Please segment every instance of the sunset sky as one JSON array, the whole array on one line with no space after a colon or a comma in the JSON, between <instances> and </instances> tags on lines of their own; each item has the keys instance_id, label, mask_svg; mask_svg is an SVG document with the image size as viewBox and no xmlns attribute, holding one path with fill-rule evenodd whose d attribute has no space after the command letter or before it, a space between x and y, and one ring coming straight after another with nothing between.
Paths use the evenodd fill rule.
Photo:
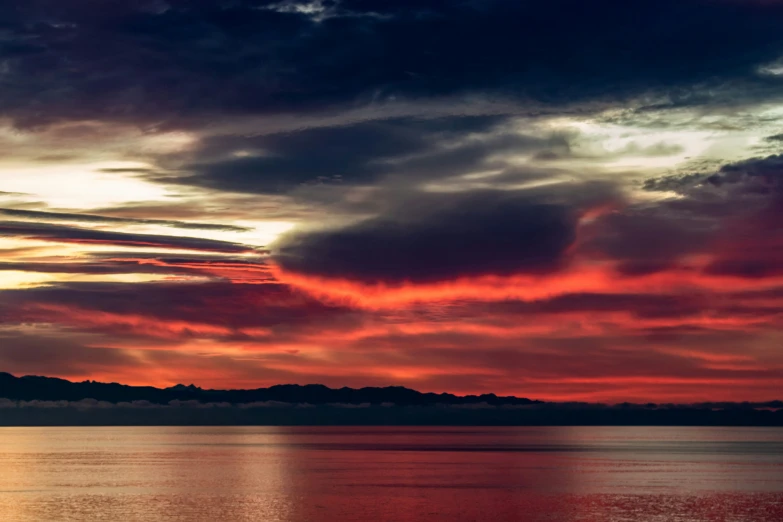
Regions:
<instances>
[{"instance_id":1,"label":"sunset sky","mask_svg":"<svg viewBox=\"0 0 783 522\"><path fill-rule=\"evenodd\" d=\"M212 388L248 388L290 383L354 387L400 385L423 391L508 394L548 400L635 401L766 400L783 398L783 6L782 0L322 0L4 0L0 13L0 371L161 386L184 382Z\"/></svg>"}]
</instances>

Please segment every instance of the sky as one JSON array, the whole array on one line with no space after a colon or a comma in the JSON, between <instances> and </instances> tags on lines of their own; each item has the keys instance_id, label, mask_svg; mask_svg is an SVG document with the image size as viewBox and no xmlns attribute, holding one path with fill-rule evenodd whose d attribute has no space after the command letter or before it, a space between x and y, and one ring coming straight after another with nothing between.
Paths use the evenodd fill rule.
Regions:
<instances>
[{"instance_id":1,"label":"sky","mask_svg":"<svg viewBox=\"0 0 783 522\"><path fill-rule=\"evenodd\" d=\"M6 0L0 4L0 371L159 386L190 383L209 388L251 388L286 383L357 387L399 385L424 391L507 394L556 401L776 400L783 388L783 21L782 0L321 0Z\"/></svg>"}]
</instances>

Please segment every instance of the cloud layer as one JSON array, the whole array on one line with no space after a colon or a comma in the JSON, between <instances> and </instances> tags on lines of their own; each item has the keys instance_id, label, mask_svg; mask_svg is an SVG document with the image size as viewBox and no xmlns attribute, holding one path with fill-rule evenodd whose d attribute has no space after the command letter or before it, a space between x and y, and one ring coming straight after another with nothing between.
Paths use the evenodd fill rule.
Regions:
<instances>
[{"instance_id":1,"label":"cloud layer","mask_svg":"<svg viewBox=\"0 0 783 522\"><path fill-rule=\"evenodd\" d=\"M6 110L21 124L31 125L53 120L107 118L181 121L210 114L275 113L288 110L305 111L342 104L476 94L535 100L545 105L604 99L623 99L658 89L681 99L699 98L709 91L693 91L692 86L703 83L718 87L733 79L764 89L766 79L753 77L755 67L778 60L783 49L779 28L783 10L778 2L644 0L631 4L615 0L458 3L425 0L413 2L272 2L263 0L132 2L113 0L97 9L92 2L81 0L64 7L58 1L44 0L35 2L7 2L1 11L9 26L4 42L7 73L14 80L3 87Z\"/></svg>"}]
</instances>

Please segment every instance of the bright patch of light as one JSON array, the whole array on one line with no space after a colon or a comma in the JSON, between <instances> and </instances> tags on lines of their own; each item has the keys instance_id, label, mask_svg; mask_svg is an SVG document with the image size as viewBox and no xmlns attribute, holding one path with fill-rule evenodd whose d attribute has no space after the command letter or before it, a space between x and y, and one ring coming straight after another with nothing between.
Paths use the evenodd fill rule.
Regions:
<instances>
[{"instance_id":1,"label":"bright patch of light","mask_svg":"<svg viewBox=\"0 0 783 522\"><path fill-rule=\"evenodd\" d=\"M164 133L144 135L139 138L139 149L146 151L157 153L170 153L183 151L188 149L198 141L197 137L191 134L183 132L168 132Z\"/></svg>"},{"instance_id":2,"label":"bright patch of light","mask_svg":"<svg viewBox=\"0 0 783 522\"><path fill-rule=\"evenodd\" d=\"M74 163L80 164L112 160L134 154L162 154L186 151L198 142L198 137L194 134L180 131L168 132L146 132L132 126L93 121L83 121L59 123L34 132L21 131L5 120L0 121L0 161L7 163L14 160L32 159L35 163L43 165Z\"/></svg>"},{"instance_id":3,"label":"bright patch of light","mask_svg":"<svg viewBox=\"0 0 783 522\"><path fill-rule=\"evenodd\" d=\"M423 191L435 193L456 193L473 191L477 190L498 189L498 184L492 181L492 177L481 177L477 179L464 176L460 179L454 178L448 178L444 181L425 184L421 188ZM525 181L514 183L510 181L504 184L503 188L507 190L529 190L546 186L556 185L573 181L572 177L554 176L547 179L538 179L531 181Z\"/></svg>"},{"instance_id":4,"label":"bright patch of light","mask_svg":"<svg viewBox=\"0 0 783 522\"><path fill-rule=\"evenodd\" d=\"M783 76L783 63L778 63L764 66L759 69L759 73L763 75L772 76Z\"/></svg>"},{"instance_id":5,"label":"bright patch of light","mask_svg":"<svg viewBox=\"0 0 783 522\"><path fill-rule=\"evenodd\" d=\"M10 289L21 288L29 286L36 286L57 280L57 274L43 274L18 271L0 271L0 289Z\"/></svg>"},{"instance_id":6,"label":"bright patch of light","mask_svg":"<svg viewBox=\"0 0 783 522\"><path fill-rule=\"evenodd\" d=\"M132 273L122 274L81 274L59 273L43 273L16 271L0 271L0 290L5 290L35 287L57 283L72 282L106 282L129 283L140 283L172 280L171 276L163 274L136 274ZM189 280L200 280L206 278L200 277L188 277Z\"/></svg>"},{"instance_id":7,"label":"bright patch of light","mask_svg":"<svg viewBox=\"0 0 783 522\"><path fill-rule=\"evenodd\" d=\"M253 230L249 232L238 233L240 241L245 240L251 244L256 244L267 245L275 241L278 237L294 228L295 224L290 222L278 221L271 221L267 222L253 224L247 223L237 223L239 226L250 226Z\"/></svg>"},{"instance_id":8,"label":"bright patch of light","mask_svg":"<svg viewBox=\"0 0 783 522\"><path fill-rule=\"evenodd\" d=\"M292 229L296 224L284 221L232 221L225 224L247 228L247 231L231 231L176 228L158 225L128 225L121 227L113 225L113 230L146 234L169 235L175 235L179 237L189 237L231 242L244 244L259 247L265 246L273 242L281 235ZM170 248L165 250L174 250Z\"/></svg>"},{"instance_id":9,"label":"bright patch of light","mask_svg":"<svg viewBox=\"0 0 783 522\"><path fill-rule=\"evenodd\" d=\"M661 168L674 167L694 157L702 155L711 147L715 132L690 130L658 130L592 122L565 122L565 128L579 131L579 137L572 145L573 155L596 159L609 166L618 167Z\"/></svg>"},{"instance_id":10,"label":"bright patch of light","mask_svg":"<svg viewBox=\"0 0 783 522\"><path fill-rule=\"evenodd\" d=\"M72 164L32 166L28 164L10 165L0 165L0 191L28 193L30 199L41 202L53 207L83 208L109 206L138 201L144 201L165 199L169 192L161 185L146 181L136 175L117 172L101 172L106 169L143 169L149 165L136 162L103 162L90 164L76 165Z\"/></svg>"}]
</instances>

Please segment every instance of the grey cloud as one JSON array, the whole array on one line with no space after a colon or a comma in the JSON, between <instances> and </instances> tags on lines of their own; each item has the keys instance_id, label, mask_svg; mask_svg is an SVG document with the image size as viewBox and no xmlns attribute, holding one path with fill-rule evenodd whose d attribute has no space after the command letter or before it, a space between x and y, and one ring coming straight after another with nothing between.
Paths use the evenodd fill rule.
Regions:
<instances>
[{"instance_id":1,"label":"grey cloud","mask_svg":"<svg viewBox=\"0 0 783 522\"><path fill-rule=\"evenodd\" d=\"M601 230L585 246L624 263L620 269L630 274L661 271L681 264L689 254L710 253L718 258L706 271L715 274L764 277L780 272L777 267L783 259L783 251L773 239L783 215L783 156L759 157L724 165L712 172L668 176L647 181L644 186L646 190L675 192L678 196L654 203L638 204L603 217Z\"/></svg>"},{"instance_id":2,"label":"grey cloud","mask_svg":"<svg viewBox=\"0 0 783 522\"><path fill-rule=\"evenodd\" d=\"M249 230L243 227L229 225L154 219L126 218L90 214L59 212L53 212L7 208L0 208L0 214L18 218L24 218L39 221L70 221L92 223L146 225L158 225L183 229L214 230L233 232L241 232Z\"/></svg>"},{"instance_id":3,"label":"grey cloud","mask_svg":"<svg viewBox=\"0 0 783 522\"><path fill-rule=\"evenodd\" d=\"M231 242L190 237L127 233L99 230L52 224L15 221L0 221L0 236L8 236L46 241L68 243L100 244L122 246L194 250L230 253L243 253L258 252L253 247Z\"/></svg>"},{"instance_id":4,"label":"grey cloud","mask_svg":"<svg viewBox=\"0 0 783 522\"><path fill-rule=\"evenodd\" d=\"M284 269L301 273L371 282L388 282L449 280L459 276L504 275L527 272L540 273L556 271L566 263L566 251L574 240L578 209L588 204L572 194L570 200L548 202L546 196L539 193L537 200L525 191L507 193L487 191L464 194L434 194L406 199L397 207L379 216L337 229L294 233L284 236L273 248L273 257ZM616 195L598 184L598 189L589 203L610 201ZM575 193L583 189L583 197L590 193L591 186L577 184L566 189Z\"/></svg>"},{"instance_id":5,"label":"grey cloud","mask_svg":"<svg viewBox=\"0 0 783 522\"><path fill-rule=\"evenodd\" d=\"M561 136L535 137L504 128L505 118L468 116L429 119L406 118L355 123L350 125L309 129L251 137L230 135L209 137L202 140L192 157L162 157L158 160L171 169L180 170L179 174L151 174L148 179L168 182L189 184L230 191L269 194L284 193L305 184L358 184L375 182L384 177L397 176L415 182L470 173L482 169L508 167L501 161L489 162L496 155L512 153L520 154L553 149L568 149L568 142Z\"/></svg>"}]
</instances>

